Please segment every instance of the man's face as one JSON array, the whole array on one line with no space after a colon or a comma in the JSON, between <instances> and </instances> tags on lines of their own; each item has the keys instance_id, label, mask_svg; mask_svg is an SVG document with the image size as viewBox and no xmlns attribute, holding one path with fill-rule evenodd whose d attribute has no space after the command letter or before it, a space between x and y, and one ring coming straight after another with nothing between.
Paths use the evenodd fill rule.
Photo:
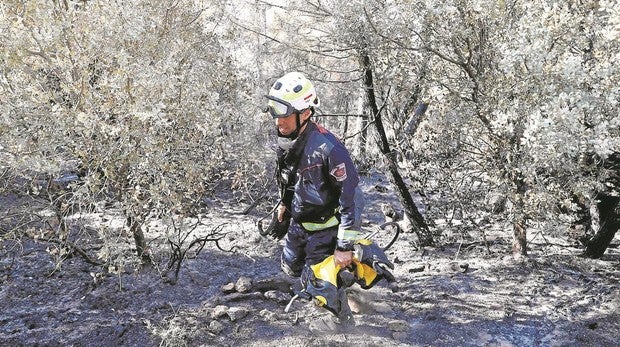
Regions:
<instances>
[{"instance_id":1,"label":"man's face","mask_svg":"<svg viewBox=\"0 0 620 347\"><path fill-rule=\"evenodd\" d=\"M275 118L276 125L279 131L282 135L287 136L291 134L295 131L297 126L296 117L297 113L293 113L287 117L281 118ZM300 123L303 123L310 115L310 111L305 109L300 115Z\"/></svg>"}]
</instances>

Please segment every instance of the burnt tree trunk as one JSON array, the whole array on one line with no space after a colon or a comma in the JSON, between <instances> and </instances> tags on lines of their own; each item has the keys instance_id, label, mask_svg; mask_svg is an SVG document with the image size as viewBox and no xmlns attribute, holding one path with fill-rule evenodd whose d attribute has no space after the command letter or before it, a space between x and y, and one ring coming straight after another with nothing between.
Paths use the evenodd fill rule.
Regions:
<instances>
[{"instance_id":1,"label":"burnt tree trunk","mask_svg":"<svg viewBox=\"0 0 620 347\"><path fill-rule=\"evenodd\" d=\"M586 248L583 254L585 257L592 258L600 258L604 253L613 239L620 226L620 197L610 195L601 193L598 197L597 207L599 212L599 229L593 236L586 241Z\"/></svg>"},{"instance_id":2,"label":"burnt tree trunk","mask_svg":"<svg viewBox=\"0 0 620 347\"><path fill-rule=\"evenodd\" d=\"M514 179L516 187L515 200L514 205L515 211L515 215L513 223L513 232L512 255L516 258L523 256L527 256L527 218L524 212L524 206L523 197L527 188L523 178L520 174Z\"/></svg>"},{"instance_id":3,"label":"burnt tree trunk","mask_svg":"<svg viewBox=\"0 0 620 347\"><path fill-rule=\"evenodd\" d=\"M413 230L416 234L419 240L420 246L426 246L434 244L433 238L429 229L423 217L417 208L405 182L399 172L395 152L391 150L387 138L382 121L381 114L376 101L373 77L373 71L369 55L362 51L361 58L361 63L364 69L364 83L368 104L374 116L374 123L379 136L379 147L387 162L389 174L388 176L391 182L399 193L399 199L403 206L406 214L412 224Z\"/></svg>"},{"instance_id":4,"label":"burnt tree trunk","mask_svg":"<svg viewBox=\"0 0 620 347\"><path fill-rule=\"evenodd\" d=\"M344 145L346 142L348 129L349 127L349 117L344 117L344 122L342 134L342 141Z\"/></svg>"},{"instance_id":5,"label":"burnt tree trunk","mask_svg":"<svg viewBox=\"0 0 620 347\"><path fill-rule=\"evenodd\" d=\"M608 175L605 185L609 188L609 192L599 192L596 197L599 217L599 228L593 236L585 239L586 248L583 255L590 258L598 258L602 256L614 237L620 226L620 152L615 152L606 159L602 161L603 169L607 171Z\"/></svg>"},{"instance_id":6,"label":"burnt tree trunk","mask_svg":"<svg viewBox=\"0 0 620 347\"><path fill-rule=\"evenodd\" d=\"M141 227L143 223L139 222L137 218L129 216L127 219L129 229L132 233L136 247L136 251L142 262L142 264L151 264L152 262L150 257L147 251L147 246L145 237Z\"/></svg>"},{"instance_id":7,"label":"burnt tree trunk","mask_svg":"<svg viewBox=\"0 0 620 347\"><path fill-rule=\"evenodd\" d=\"M513 256L517 257L522 256L527 256L527 243L526 239L527 233L527 229L524 220L514 221L513 228L513 235L512 252Z\"/></svg>"},{"instance_id":8,"label":"burnt tree trunk","mask_svg":"<svg viewBox=\"0 0 620 347\"><path fill-rule=\"evenodd\" d=\"M368 116L361 117L361 128L362 130L360 138L360 155L361 159L366 157L367 148L368 126L368 118Z\"/></svg>"}]
</instances>

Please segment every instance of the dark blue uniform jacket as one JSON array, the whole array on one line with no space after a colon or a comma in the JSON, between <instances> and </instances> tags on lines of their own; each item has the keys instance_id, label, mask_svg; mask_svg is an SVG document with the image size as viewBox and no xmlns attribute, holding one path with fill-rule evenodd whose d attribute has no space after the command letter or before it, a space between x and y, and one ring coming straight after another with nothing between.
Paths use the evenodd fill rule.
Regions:
<instances>
[{"instance_id":1,"label":"dark blue uniform jacket","mask_svg":"<svg viewBox=\"0 0 620 347\"><path fill-rule=\"evenodd\" d=\"M296 153L299 159L293 185L288 183L280 187L288 191L283 194L283 201L290 211L294 220L301 224L309 222L314 223L324 223L336 214L340 219L339 229L352 229L356 225L355 202L354 195L360 179L348 152L342 143L331 132L311 121L289 152ZM284 155L288 154L280 150L280 176L286 176L287 170L292 171L294 164L286 161ZM284 181L291 180L285 177ZM305 146L302 148L295 148L299 146Z\"/></svg>"}]
</instances>

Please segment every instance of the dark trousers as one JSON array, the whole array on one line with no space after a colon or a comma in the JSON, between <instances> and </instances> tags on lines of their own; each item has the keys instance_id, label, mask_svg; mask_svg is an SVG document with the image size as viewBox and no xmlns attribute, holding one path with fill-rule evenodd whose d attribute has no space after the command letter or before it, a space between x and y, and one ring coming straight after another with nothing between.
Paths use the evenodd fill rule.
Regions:
<instances>
[{"instance_id":1,"label":"dark trousers","mask_svg":"<svg viewBox=\"0 0 620 347\"><path fill-rule=\"evenodd\" d=\"M304 267L319 263L329 256L333 255L336 245L338 226L318 231L310 232L303 229L303 227L292 220L285 238L285 243L281 259L281 266L283 271L292 276L299 277Z\"/></svg>"}]
</instances>

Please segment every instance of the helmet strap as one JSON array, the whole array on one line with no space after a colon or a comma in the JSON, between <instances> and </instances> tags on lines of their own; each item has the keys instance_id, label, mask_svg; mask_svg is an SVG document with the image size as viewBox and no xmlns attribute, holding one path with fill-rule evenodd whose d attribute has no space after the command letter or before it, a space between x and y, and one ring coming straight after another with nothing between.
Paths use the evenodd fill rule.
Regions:
<instances>
[{"instance_id":1,"label":"helmet strap","mask_svg":"<svg viewBox=\"0 0 620 347\"><path fill-rule=\"evenodd\" d=\"M296 129L292 133L288 135L283 135L278 129L278 137L282 137L294 140L298 137L301 130L308 122L310 119L314 114L314 109L310 108L312 113L311 114L307 119L302 122L301 121L300 111L296 113Z\"/></svg>"}]
</instances>

